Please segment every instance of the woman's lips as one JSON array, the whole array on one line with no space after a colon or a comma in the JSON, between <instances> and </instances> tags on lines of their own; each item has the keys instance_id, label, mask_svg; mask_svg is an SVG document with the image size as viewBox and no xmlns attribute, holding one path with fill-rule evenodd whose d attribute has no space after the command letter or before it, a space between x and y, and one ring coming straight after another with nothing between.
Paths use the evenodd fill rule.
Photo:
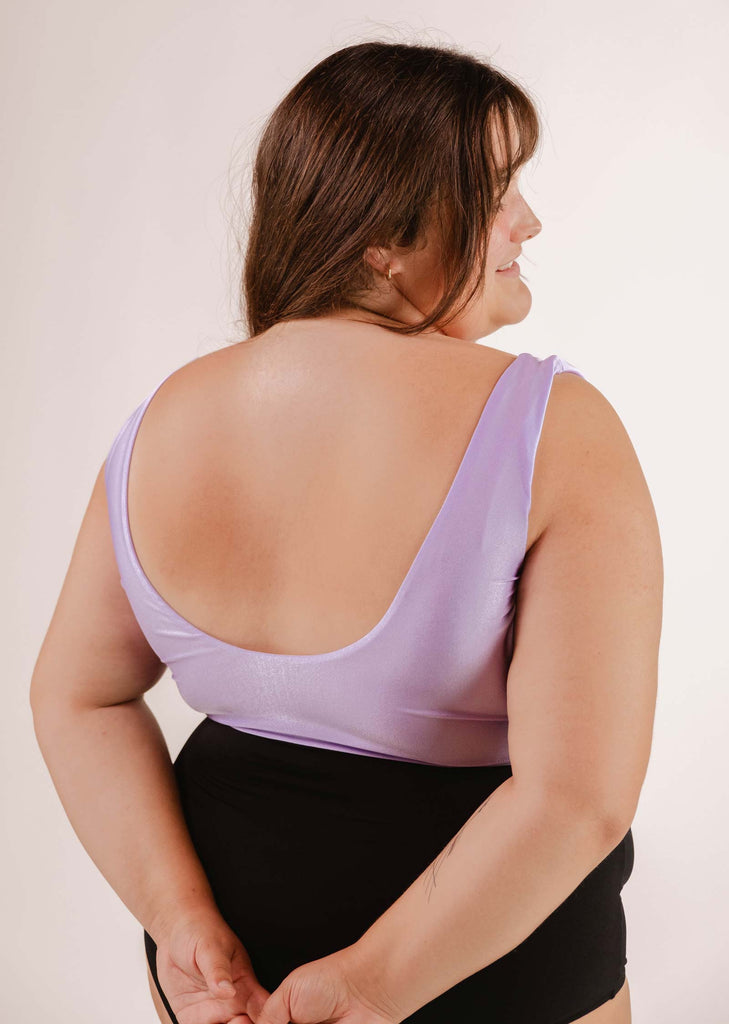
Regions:
<instances>
[{"instance_id":1,"label":"woman's lips","mask_svg":"<svg viewBox=\"0 0 729 1024\"><path fill-rule=\"evenodd\" d=\"M520 268L518 262L514 261L508 269L502 270L497 270L496 272L506 276L519 276L520 272Z\"/></svg>"}]
</instances>

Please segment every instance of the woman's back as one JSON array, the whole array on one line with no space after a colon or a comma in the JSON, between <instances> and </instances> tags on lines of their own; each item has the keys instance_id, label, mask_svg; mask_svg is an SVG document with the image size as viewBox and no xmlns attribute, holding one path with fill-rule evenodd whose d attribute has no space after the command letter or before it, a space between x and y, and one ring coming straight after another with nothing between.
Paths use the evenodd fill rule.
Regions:
<instances>
[{"instance_id":1,"label":"woman's back","mask_svg":"<svg viewBox=\"0 0 729 1024\"><path fill-rule=\"evenodd\" d=\"M332 321L297 324L189 363L162 382L131 416L113 444L106 467L112 531L123 583L140 625L190 704L206 714L175 760L175 771L188 829L226 919L245 944L263 984L272 989L294 966L355 941L497 788L516 772L522 786L545 766L545 750L556 750L558 717L583 713L550 703L555 666L521 660L507 700L506 686L514 645L516 592L530 550L556 516L566 461L573 477L582 420L570 413L581 373L560 357L510 353L444 337L395 338L381 327ZM541 924L538 941L524 942L420 1010L412 1020L468 1019L475 1006L487 1006L512 1021L579 1019L624 989L625 929L620 893L633 868L633 844L629 827L572 894ZM156 980L156 945L145 931L146 952ZM563 773L584 749L577 744L561 758ZM305 866L306 886L285 865ZM320 933L313 928L314 908L324 908ZM564 964L582 964L564 985ZM270 911L272 890L286 920ZM327 840L336 821L337 843Z\"/></svg>"},{"instance_id":2,"label":"woman's back","mask_svg":"<svg viewBox=\"0 0 729 1024\"><path fill-rule=\"evenodd\" d=\"M397 339L377 325L328 323L286 325L286 329L192 362L164 380L130 416L112 445L105 471L112 534L121 580L139 624L161 661L168 665L185 701L223 725L294 742L429 764L476 765L509 764L506 682L512 654L516 592L526 553L540 527L540 505L531 503L536 452L555 375L578 370L556 356L513 355L441 336Z\"/></svg>"},{"instance_id":3,"label":"woman's back","mask_svg":"<svg viewBox=\"0 0 729 1024\"><path fill-rule=\"evenodd\" d=\"M357 642L384 616L444 500L483 408L498 379L515 357L511 353L442 336L398 337L378 325L339 320L286 324L253 341L223 349L184 365L158 391L141 421L130 466L128 498L131 529L137 554L147 576L169 604L202 630L242 648L281 654L320 654ZM528 548L539 530L539 503L530 509Z\"/></svg>"}]
</instances>

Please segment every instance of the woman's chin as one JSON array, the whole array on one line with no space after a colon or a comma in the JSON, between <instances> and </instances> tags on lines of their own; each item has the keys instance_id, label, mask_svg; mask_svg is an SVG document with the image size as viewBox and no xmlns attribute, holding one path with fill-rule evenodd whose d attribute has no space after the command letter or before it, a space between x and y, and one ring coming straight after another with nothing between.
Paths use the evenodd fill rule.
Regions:
<instances>
[{"instance_id":1,"label":"woman's chin","mask_svg":"<svg viewBox=\"0 0 729 1024\"><path fill-rule=\"evenodd\" d=\"M527 287L520 289L520 295L512 301L506 301L499 303L497 308L494 309L491 317L492 321L496 323L500 326L519 323L529 314L532 303L532 296Z\"/></svg>"}]
</instances>

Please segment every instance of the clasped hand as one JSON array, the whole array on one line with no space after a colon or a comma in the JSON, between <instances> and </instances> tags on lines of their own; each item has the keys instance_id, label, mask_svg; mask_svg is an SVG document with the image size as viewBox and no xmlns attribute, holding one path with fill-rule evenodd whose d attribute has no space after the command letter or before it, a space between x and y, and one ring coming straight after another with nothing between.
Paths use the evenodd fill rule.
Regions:
<instances>
[{"instance_id":1,"label":"clasped hand","mask_svg":"<svg viewBox=\"0 0 729 1024\"><path fill-rule=\"evenodd\" d=\"M237 936L217 912L201 911L178 918L157 942L157 976L178 1024L401 1024L404 1018L387 994L378 990L377 979L369 976L355 945L295 968L271 994L257 981L249 956Z\"/></svg>"}]
</instances>

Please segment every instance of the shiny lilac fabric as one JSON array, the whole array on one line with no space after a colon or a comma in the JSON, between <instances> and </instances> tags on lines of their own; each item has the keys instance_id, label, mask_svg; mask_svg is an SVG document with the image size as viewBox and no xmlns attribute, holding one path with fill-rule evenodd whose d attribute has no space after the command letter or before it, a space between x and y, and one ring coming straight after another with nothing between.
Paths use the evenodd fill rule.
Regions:
<instances>
[{"instance_id":1,"label":"shiny lilac fabric","mask_svg":"<svg viewBox=\"0 0 729 1024\"><path fill-rule=\"evenodd\" d=\"M554 354L541 359L523 351L509 364L492 389L446 497L389 609L369 633L346 647L322 654L299 655L258 652L228 644L194 627L165 602L142 571L131 540L126 501L131 450L145 409L169 373L127 419L113 442L106 461L105 478L113 543L123 588L141 628L155 653L168 666L185 703L217 722L266 738L384 758L445 766L508 765L506 679L513 649L515 590L524 561L534 459L554 373L581 371Z\"/></svg>"}]
</instances>

